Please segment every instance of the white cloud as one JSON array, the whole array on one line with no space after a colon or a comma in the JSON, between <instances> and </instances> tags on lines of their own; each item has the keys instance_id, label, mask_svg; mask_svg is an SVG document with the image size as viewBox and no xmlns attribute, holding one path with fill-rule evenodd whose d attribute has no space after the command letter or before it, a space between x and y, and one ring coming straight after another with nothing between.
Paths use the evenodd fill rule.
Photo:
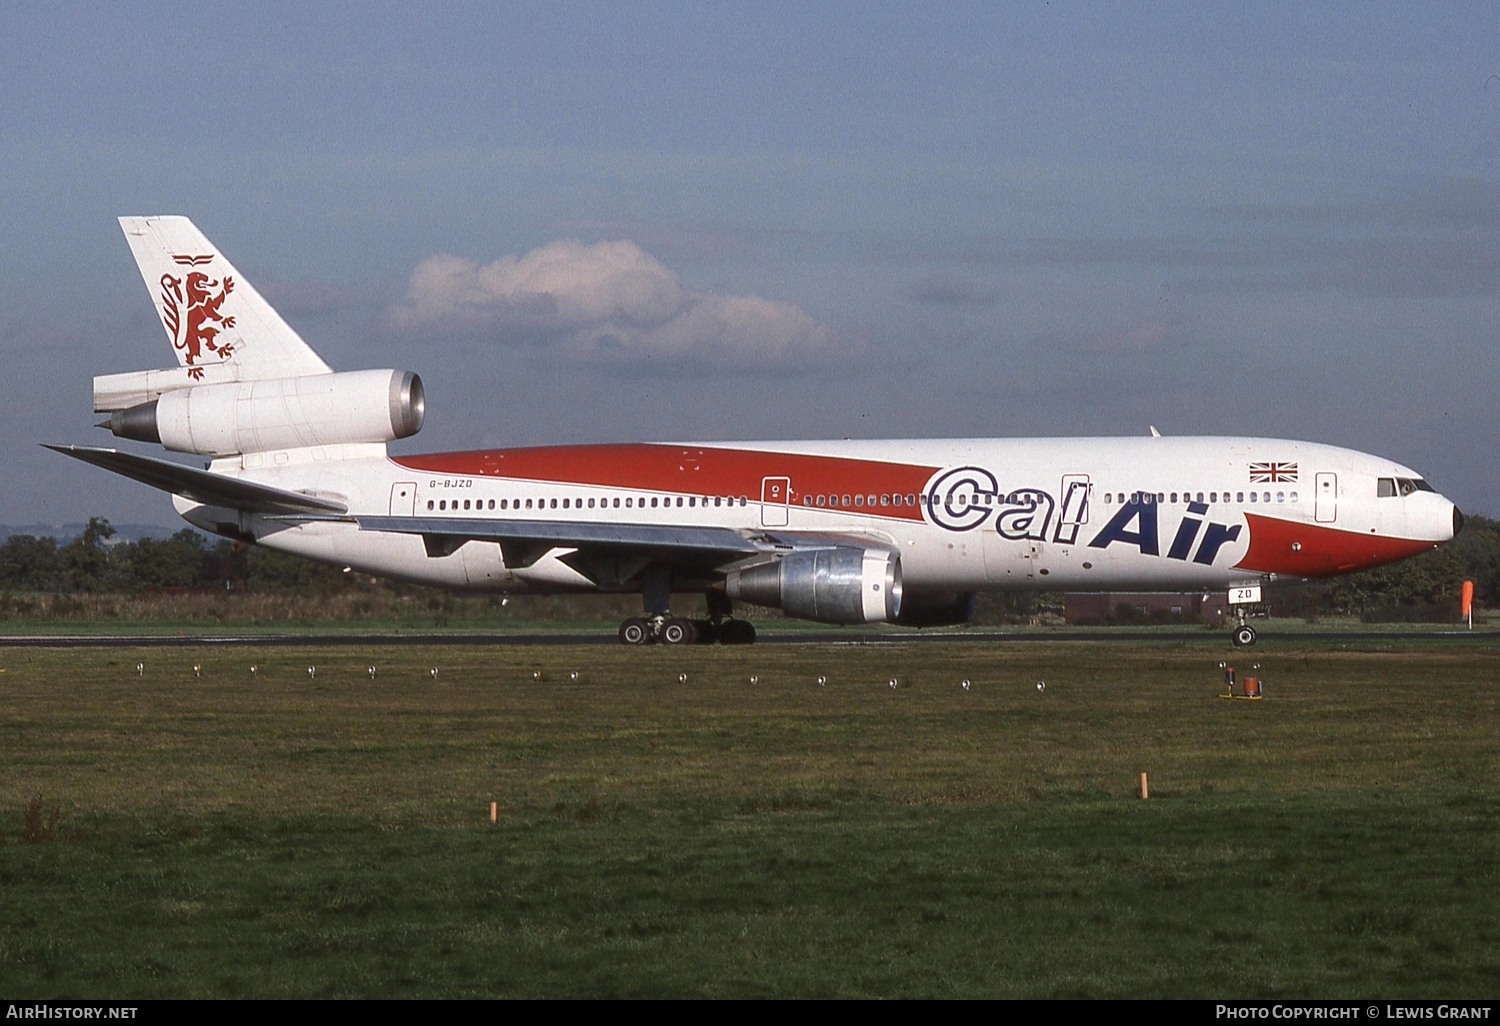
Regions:
<instances>
[{"instance_id":1,"label":"white cloud","mask_svg":"<svg viewBox=\"0 0 1500 1026\"><path fill-rule=\"evenodd\" d=\"M451 255L437 255L423 260L412 273L406 297L390 313L389 322L399 330L467 329L493 335L501 344L543 346L583 359L625 360L634 357L676 357L692 362L748 367L815 362L848 350L834 331L795 306L753 296L723 296L686 288L676 274L631 241L607 241L591 245L564 238L519 256L507 255L487 265Z\"/></svg>"}]
</instances>

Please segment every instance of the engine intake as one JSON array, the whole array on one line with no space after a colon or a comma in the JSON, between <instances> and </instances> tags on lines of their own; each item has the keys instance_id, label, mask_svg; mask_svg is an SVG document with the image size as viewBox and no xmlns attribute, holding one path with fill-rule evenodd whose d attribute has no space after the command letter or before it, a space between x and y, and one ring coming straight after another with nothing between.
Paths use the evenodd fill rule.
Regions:
<instances>
[{"instance_id":1,"label":"engine intake","mask_svg":"<svg viewBox=\"0 0 1500 1026\"><path fill-rule=\"evenodd\" d=\"M775 561L728 573L725 592L732 599L780 609L794 617L835 624L853 624L895 621L901 612L902 579L899 553L884 549L838 548L792 552Z\"/></svg>"},{"instance_id":2,"label":"engine intake","mask_svg":"<svg viewBox=\"0 0 1500 1026\"><path fill-rule=\"evenodd\" d=\"M425 395L420 378L412 372L369 370L254 381L202 385L166 391L157 399L115 412L105 424L118 437L161 444L169 450L215 456L346 443L384 442L418 433L425 417Z\"/></svg>"}]
</instances>

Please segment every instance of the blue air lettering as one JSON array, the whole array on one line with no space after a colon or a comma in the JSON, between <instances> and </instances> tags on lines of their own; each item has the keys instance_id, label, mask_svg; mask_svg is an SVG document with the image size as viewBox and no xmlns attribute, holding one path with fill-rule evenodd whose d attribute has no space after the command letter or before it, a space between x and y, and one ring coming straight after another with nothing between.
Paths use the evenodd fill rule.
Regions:
<instances>
[{"instance_id":1,"label":"blue air lettering","mask_svg":"<svg viewBox=\"0 0 1500 1026\"><path fill-rule=\"evenodd\" d=\"M1107 548L1115 542L1136 546L1143 555L1160 556L1158 525L1158 505L1150 493L1136 493L1114 516L1088 545L1094 548ZM1186 561L1202 529L1202 540L1192 558L1193 562L1212 566L1222 546L1237 541L1243 525L1205 524L1201 518L1209 512L1206 504L1191 501L1188 506L1188 514L1179 523L1166 558Z\"/></svg>"},{"instance_id":2,"label":"blue air lettering","mask_svg":"<svg viewBox=\"0 0 1500 1026\"><path fill-rule=\"evenodd\" d=\"M1201 517L1209 511L1206 504L1192 501L1188 506L1188 513L1194 516L1183 517L1167 555L1169 559L1186 560L1202 523Z\"/></svg>"},{"instance_id":3,"label":"blue air lettering","mask_svg":"<svg viewBox=\"0 0 1500 1026\"><path fill-rule=\"evenodd\" d=\"M1206 530L1203 542L1194 558L1194 562L1206 565L1212 565L1219 550L1222 546L1237 539L1241 531L1241 525L1228 526L1210 523Z\"/></svg>"},{"instance_id":4,"label":"blue air lettering","mask_svg":"<svg viewBox=\"0 0 1500 1026\"><path fill-rule=\"evenodd\" d=\"M1116 541L1137 546L1141 554L1159 556L1157 515L1155 502L1143 502L1144 496L1137 492L1116 514L1090 543L1090 547L1105 548ZM1134 530L1128 529L1132 523L1136 525Z\"/></svg>"}]
</instances>

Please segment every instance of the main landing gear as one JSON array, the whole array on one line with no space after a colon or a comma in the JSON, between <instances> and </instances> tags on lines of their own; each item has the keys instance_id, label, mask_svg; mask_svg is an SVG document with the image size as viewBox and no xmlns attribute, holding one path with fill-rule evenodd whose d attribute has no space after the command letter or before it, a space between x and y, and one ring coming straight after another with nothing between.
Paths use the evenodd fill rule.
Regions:
<instances>
[{"instance_id":1,"label":"main landing gear","mask_svg":"<svg viewBox=\"0 0 1500 1026\"><path fill-rule=\"evenodd\" d=\"M622 644L638 646L659 643L673 646L718 643L726 645L751 644L755 639L755 629L749 621L734 619L713 619L695 620L658 614L652 616L632 617L625 620L619 628L618 637Z\"/></svg>"},{"instance_id":2,"label":"main landing gear","mask_svg":"<svg viewBox=\"0 0 1500 1026\"><path fill-rule=\"evenodd\" d=\"M749 621L732 619L732 602L721 592L711 591L706 594L709 618L701 620L673 617L667 609L669 593L662 581L653 578L646 580L642 595L647 608L646 616L628 618L619 626L618 637L622 644L637 646L659 643L673 646L718 643L726 645L752 644L755 639L755 629Z\"/></svg>"}]
</instances>

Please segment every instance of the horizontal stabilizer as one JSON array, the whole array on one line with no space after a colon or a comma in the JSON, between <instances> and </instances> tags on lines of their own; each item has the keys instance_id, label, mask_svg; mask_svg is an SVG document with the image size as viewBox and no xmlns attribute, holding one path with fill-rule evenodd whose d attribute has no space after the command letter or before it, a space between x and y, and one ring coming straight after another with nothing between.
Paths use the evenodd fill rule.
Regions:
<instances>
[{"instance_id":1,"label":"horizontal stabilizer","mask_svg":"<svg viewBox=\"0 0 1500 1026\"><path fill-rule=\"evenodd\" d=\"M170 493L201 503L245 512L275 514L344 514L348 509L343 503L205 471L164 460L141 456L112 449L81 446L47 445L45 447Z\"/></svg>"}]
</instances>

